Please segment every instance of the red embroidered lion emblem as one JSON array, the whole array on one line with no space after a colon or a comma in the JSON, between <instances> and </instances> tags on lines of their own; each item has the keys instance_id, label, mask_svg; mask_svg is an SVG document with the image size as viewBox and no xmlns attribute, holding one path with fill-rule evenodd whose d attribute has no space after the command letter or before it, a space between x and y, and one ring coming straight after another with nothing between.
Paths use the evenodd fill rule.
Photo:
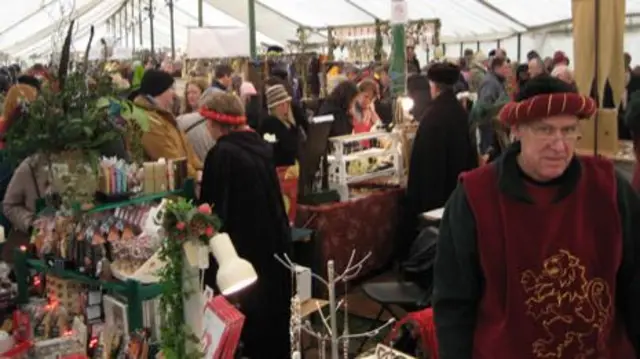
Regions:
<instances>
[{"instance_id":1,"label":"red embroidered lion emblem","mask_svg":"<svg viewBox=\"0 0 640 359\"><path fill-rule=\"evenodd\" d=\"M572 356L577 359L586 359L598 352L597 347L601 345L600 334L610 321L612 314L612 295L608 284L600 278L586 279L586 267L580 263L580 259L564 249L544 261L542 270L538 273L528 269L521 275L521 282L525 291L529 296L525 303L527 307L527 314L531 316L543 326L546 333L545 337L535 340L532 344L533 353L538 358L563 358Z\"/></svg>"}]
</instances>

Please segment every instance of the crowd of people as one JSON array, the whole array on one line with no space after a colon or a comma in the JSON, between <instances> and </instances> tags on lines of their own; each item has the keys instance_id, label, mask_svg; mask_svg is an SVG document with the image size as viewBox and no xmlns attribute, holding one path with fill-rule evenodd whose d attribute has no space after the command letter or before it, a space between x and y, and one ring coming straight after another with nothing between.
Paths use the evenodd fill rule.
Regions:
<instances>
[{"instance_id":1,"label":"crowd of people","mask_svg":"<svg viewBox=\"0 0 640 359\"><path fill-rule=\"evenodd\" d=\"M596 111L595 101L577 93L569 58L560 50L548 59L530 51L527 64L514 65L500 48L485 55L468 51L457 61L435 61L422 69L411 46L407 48L407 93L415 102L410 114L419 125L411 154L408 181L397 243L397 262L409 258L423 234L419 214L446 206L435 264L433 304L441 359L466 358L592 357L631 358L634 348L640 348L640 317L633 304L640 300L640 252L637 245L640 202L628 182L615 174L611 163L600 159L579 159L573 154L580 134L579 119L590 117ZM251 358L290 358L289 322L291 275L272 255L291 252L291 233L275 168L296 165L309 132L309 116L333 115L330 137L387 129L392 121L389 67L379 65L366 72L350 64L335 65L326 98L312 106L295 95L286 71L273 68L261 89L246 81L225 63L215 67L211 81L200 75L187 80L183 93L176 93L172 64L167 60L157 69L148 61L112 73L112 80L149 119L149 129L142 134L142 146L147 160L187 158L189 176L201 179L198 200L214 205L240 256L252 262L260 279L239 302L247 319L242 337L245 355ZM2 206L9 238L3 259L10 261L11 248L27 244L36 214L35 201L50 189L45 162L35 153L15 168L2 167ZM37 65L23 72L18 65L0 69L0 91L3 97L0 133L17 121L28 119L28 106L52 79L45 66ZM627 56L628 91L631 95L638 81ZM106 154L130 159L126 145ZM215 264L207 272L205 283L215 288ZM631 96L626 96L620 111L623 117L627 106L633 109ZM634 119L621 123L621 134L628 127L635 131ZM626 117L639 116L630 109Z\"/></svg>"}]
</instances>

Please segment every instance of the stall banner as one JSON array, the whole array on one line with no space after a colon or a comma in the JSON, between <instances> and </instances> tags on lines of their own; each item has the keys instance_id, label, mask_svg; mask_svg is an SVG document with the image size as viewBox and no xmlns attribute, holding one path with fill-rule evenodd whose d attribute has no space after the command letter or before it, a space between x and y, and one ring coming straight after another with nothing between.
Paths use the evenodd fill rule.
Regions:
<instances>
[{"instance_id":1,"label":"stall banner","mask_svg":"<svg viewBox=\"0 0 640 359\"><path fill-rule=\"evenodd\" d=\"M188 59L203 59L233 57L250 57L250 52L248 40L249 38L249 29L245 27L194 27L188 29L186 54Z\"/></svg>"}]
</instances>

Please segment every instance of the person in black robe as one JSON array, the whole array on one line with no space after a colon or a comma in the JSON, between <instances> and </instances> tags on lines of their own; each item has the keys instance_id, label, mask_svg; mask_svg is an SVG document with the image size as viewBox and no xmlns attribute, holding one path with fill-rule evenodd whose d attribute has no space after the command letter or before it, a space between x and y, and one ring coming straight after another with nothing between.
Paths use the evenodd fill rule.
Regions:
<instances>
[{"instance_id":1,"label":"person in black robe","mask_svg":"<svg viewBox=\"0 0 640 359\"><path fill-rule=\"evenodd\" d=\"M243 346L242 355L251 359L282 359L290 357L289 325L292 273L275 259L274 255L291 254L291 233L270 146L255 132L247 126L243 103L236 95L220 92L212 94L200 113L208 122L209 129L217 144L208 152L204 165L200 201L211 204L223 223L221 231L229 234L239 256L249 261L254 267L259 278L256 283L234 296L240 306L240 310L246 317L241 337ZM205 283L214 289L217 267L215 260L211 259L211 264L205 275Z\"/></svg>"},{"instance_id":2,"label":"person in black robe","mask_svg":"<svg viewBox=\"0 0 640 359\"><path fill-rule=\"evenodd\" d=\"M410 160L408 182L401 231L398 256L401 260L406 257L409 248L418 233L419 215L424 212L443 207L449 196L456 187L459 174L477 166L478 158L471 136L467 113L454 94L454 86L458 82L460 72L458 67L449 63L439 63L431 65L427 74L430 86L432 101L421 119L414 141Z\"/></svg>"}]
</instances>

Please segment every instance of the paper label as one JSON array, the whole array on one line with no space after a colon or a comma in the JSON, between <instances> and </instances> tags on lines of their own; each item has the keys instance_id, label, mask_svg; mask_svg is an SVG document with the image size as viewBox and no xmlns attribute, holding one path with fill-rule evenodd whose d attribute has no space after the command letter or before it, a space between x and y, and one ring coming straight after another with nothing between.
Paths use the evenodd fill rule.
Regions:
<instances>
[{"instance_id":1,"label":"paper label","mask_svg":"<svg viewBox=\"0 0 640 359\"><path fill-rule=\"evenodd\" d=\"M208 247L203 245L204 244L200 244L199 247L198 251L199 257L198 265L199 269L204 270L209 268L209 249Z\"/></svg>"},{"instance_id":2,"label":"paper label","mask_svg":"<svg viewBox=\"0 0 640 359\"><path fill-rule=\"evenodd\" d=\"M205 284L204 292L203 294L205 302L207 302L214 298L214 292L213 290L210 286L206 285Z\"/></svg>"}]
</instances>

